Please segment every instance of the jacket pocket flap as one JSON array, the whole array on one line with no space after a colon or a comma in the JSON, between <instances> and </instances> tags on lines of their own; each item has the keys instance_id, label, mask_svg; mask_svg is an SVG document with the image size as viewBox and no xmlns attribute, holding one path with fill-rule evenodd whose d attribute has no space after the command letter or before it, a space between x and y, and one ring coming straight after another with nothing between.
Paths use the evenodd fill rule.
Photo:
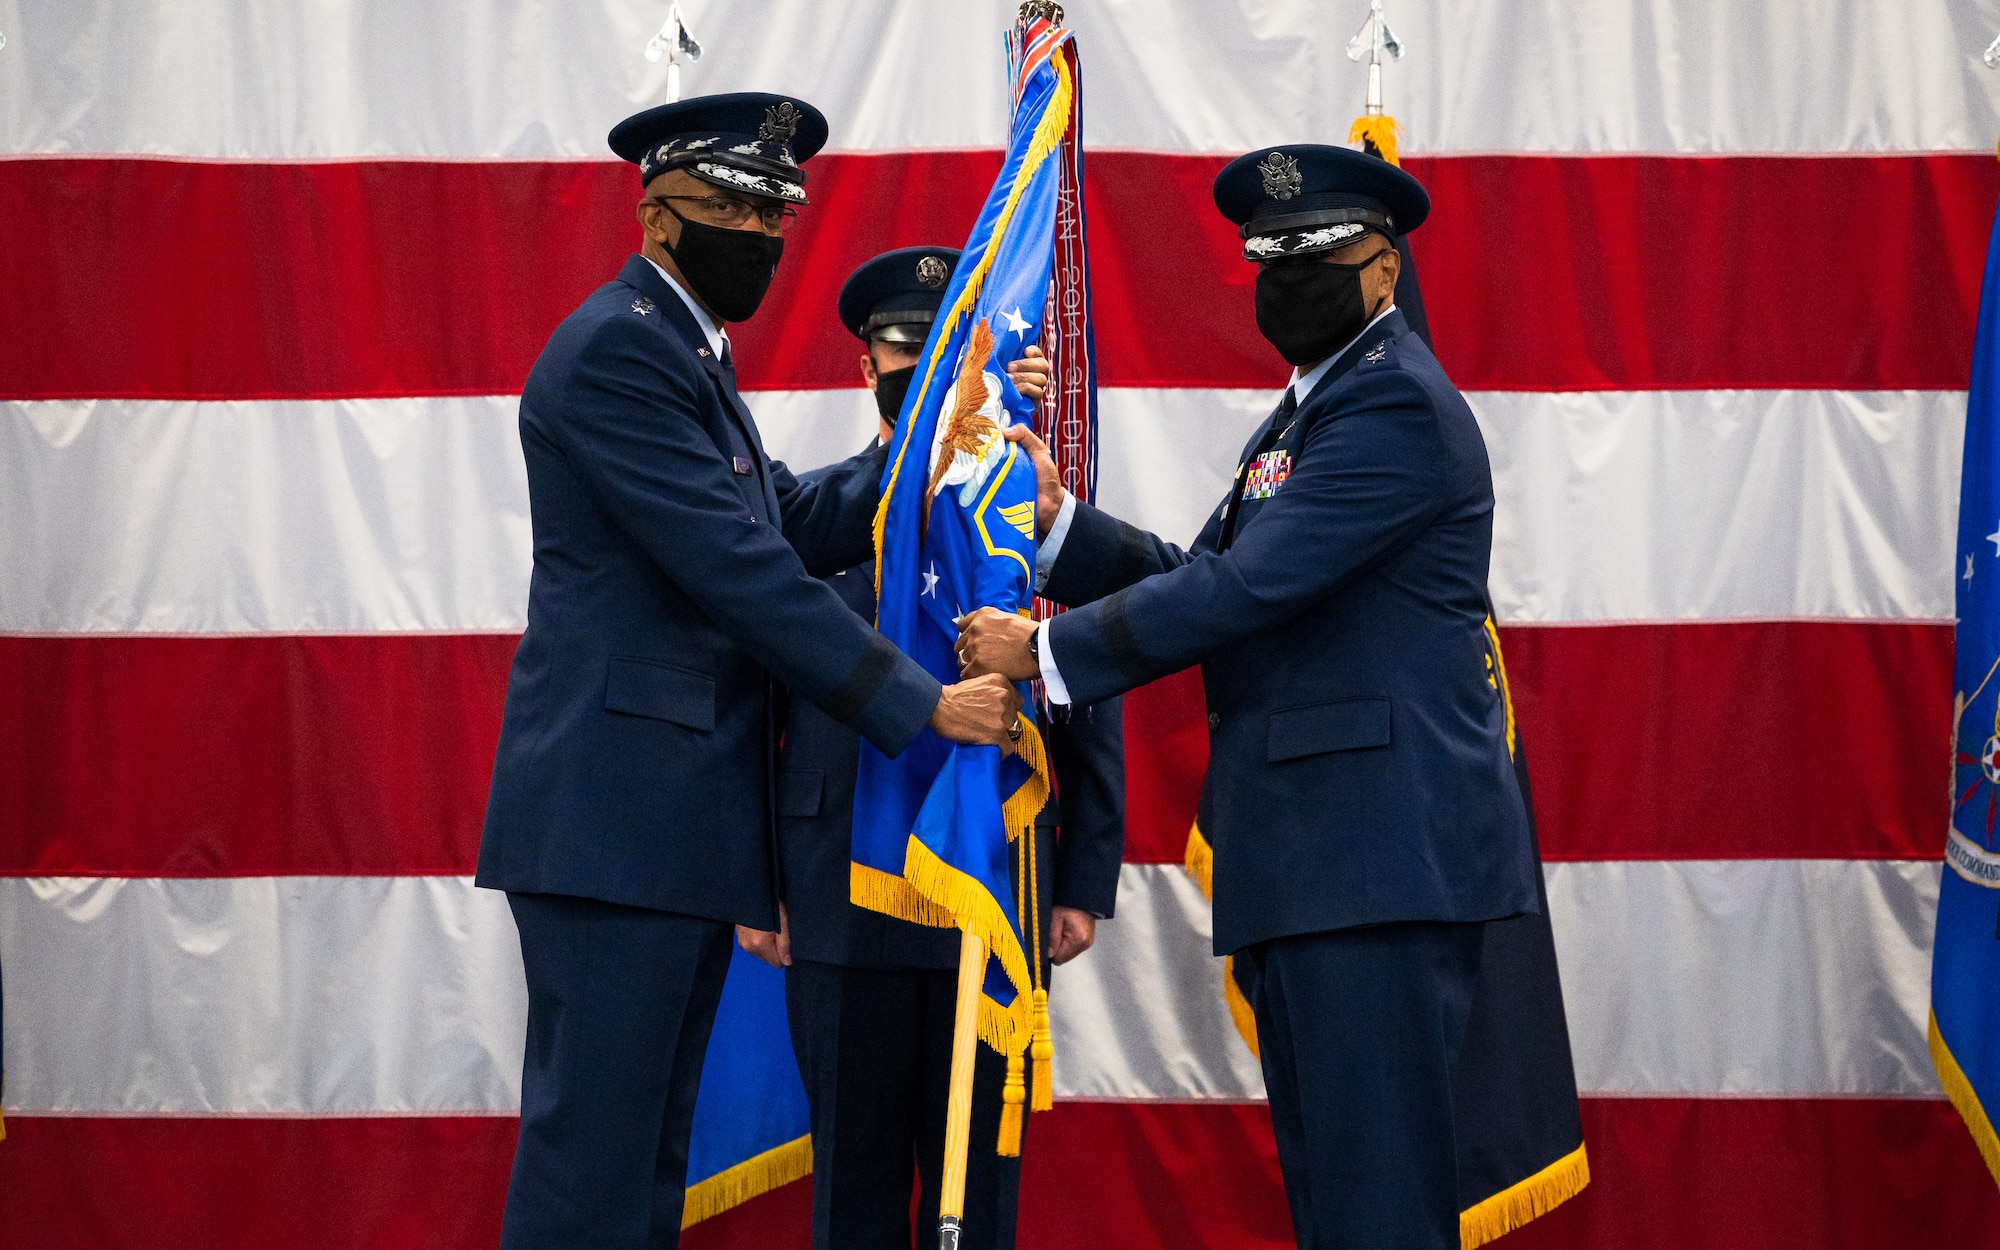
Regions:
<instances>
[{"instance_id":1,"label":"jacket pocket flap","mask_svg":"<svg viewBox=\"0 0 2000 1250\"><path fill-rule=\"evenodd\" d=\"M715 682L707 675L652 661L615 657L610 660L605 699L606 710L669 721L702 731L713 731L715 720Z\"/></svg>"},{"instance_id":2,"label":"jacket pocket flap","mask_svg":"<svg viewBox=\"0 0 2000 1250\"><path fill-rule=\"evenodd\" d=\"M810 818L820 816L824 786L824 772L819 770L796 770L780 772L777 779L778 815L786 817Z\"/></svg>"},{"instance_id":3,"label":"jacket pocket flap","mask_svg":"<svg viewBox=\"0 0 2000 1250\"><path fill-rule=\"evenodd\" d=\"M1388 698L1371 697L1349 699L1283 710L1270 714L1267 762L1277 762L1326 753L1386 746L1392 741L1392 704Z\"/></svg>"}]
</instances>

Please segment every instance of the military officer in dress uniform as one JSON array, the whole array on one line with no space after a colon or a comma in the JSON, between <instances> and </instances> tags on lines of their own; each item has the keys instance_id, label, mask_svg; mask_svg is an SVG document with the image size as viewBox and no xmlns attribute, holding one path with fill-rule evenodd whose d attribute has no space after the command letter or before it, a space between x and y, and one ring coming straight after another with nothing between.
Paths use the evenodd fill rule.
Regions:
<instances>
[{"instance_id":1,"label":"military officer in dress uniform","mask_svg":"<svg viewBox=\"0 0 2000 1250\"><path fill-rule=\"evenodd\" d=\"M1537 910L1534 851L1506 743L1505 714L1484 607L1494 500L1484 441L1464 400L1392 304L1400 264L1393 240L1423 223L1429 198L1415 178L1371 155L1305 144L1255 151L1226 166L1214 184L1218 209L1241 228L1245 260L1257 263L1257 325L1295 370L1278 408L1248 441L1230 492L1187 551L1063 495L1050 465L1043 465L1044 594L1077 607L1042 626L980 612L960 640L966 671L1043 677L1053 700L1094 701L1197 662L1203 667L1212 749L1205 802L1213 817L1214 951L1254 960L1263 988L1255 1013L1286 1191L1300 1247L1454 1247L1460 1243L1450 1080L1480 959L1482 922Z\"/></svg>"},{"instance_id":2,"label":"military officer in dress uniform","mask_svg":"<svg viewBox=\"0 0 2000 1250\"><path fill-rule=\"evenodd\" d=\"M777 780L785 926L778 933L738 931L744 946L787 970L787 999L793 1039L811 1106L814 1159L814 1247L821 1250L912 1250L912 1180L922 1182L916 1210L916 1245L935 1242L959 947L957 930L925 927L861 908L849 902L849 861L859 736L808 702L793 700L787 717ZM1093 944L1096 921L1113 913L1123 841L1122 713L1116 697L1042 721L1057 789L1036 830L1036 889L1047 966L1066 962ZM866 346L859 368L877 403L880 442L887 443L959 254L955 249L917 246L879 255L851 274L838 299L840 321ZM1006 1060L982 1045L978 1052L966 1193L965 1250L1012 1247L1021 1161L995 1154ZM827 580L861 620L876 617L873 557Z\"/></svg>"},{"instance_id":3,"label":"military officer in dress uniform","mask_svg":"<svg viewBox=\"0 0 2000 1250\"><path fill-rule=\"evenodd\" d=\"M641 112L613 129L609 145L641 170L643 248L556 329L527 380L519 414L535 540L527 626L511 670L476 881L507 892L519 933L529 998L520 1133L503 1221L503 1247L660 1247L677 1245L695 1093L737 923L773 928L774 679L891 755L928 727L957 742L1004 742L1019 700L1001 679L944 687L878 635L817 577L851 566L869 553L882 453L865 454L802 482L768 457L737 387L725 324L755 313L783 252L785 223L806 200L804 163L826 140L826 122L812 106L784 96L741 94L694 99ZM1016 382L1040 388L1033 361Z\"/></svg>"}]
</instances>

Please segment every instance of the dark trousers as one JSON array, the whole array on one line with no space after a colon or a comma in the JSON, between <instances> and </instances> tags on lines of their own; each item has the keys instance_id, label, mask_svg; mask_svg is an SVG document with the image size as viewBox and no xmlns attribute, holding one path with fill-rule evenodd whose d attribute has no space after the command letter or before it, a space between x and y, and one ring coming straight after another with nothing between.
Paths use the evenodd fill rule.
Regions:
<instances>
[{"instance_id":1,"label":"dark trousers","mask_svg":"<svg viewBox=\"0 0 2000 1250\"><path fill-rule=\"evenodd\" d=\"M1281 938L1249 948L1261 978L1255 1011L1280 1165L1300 1250L1457 1250L1460 1244L1457 1170L1451 1085L1480 964L1482 924L1400 923Z\"/></svg>"},{"instance_id":2,"label":"dark trousers","mask_svg":"<svg viewBox=\"0 0 2000 1250\"><path fill-rule=\"evenodd\" d=\"M690 1134L702 1064L731 957L732 926L705 919L566 896L510 893L509 900L519 932L529 998L520 1131L503 1217L502 1250L673 1248L679 1243Z\"/></svg>"},{"instance_id":3,"label":"dark trousers","mask_svg":"<svg viewBox=\"0 0 2000 1250\"><path fill-rule=\"evenodd\" d=\"M957 974L949 970L879 970L797 961L786 972L790 1030L810 1104L814 1162L813 1244L816 1250L911 1250L913 1180L922 1182L914 1233L920 1250L935 1246ZM1008 1250L1013 1246L1021 1160L995 1154L1006 1060L981 1043L976 1064L962 1246L967 1250Z\"/></svg>"}]
</instances>

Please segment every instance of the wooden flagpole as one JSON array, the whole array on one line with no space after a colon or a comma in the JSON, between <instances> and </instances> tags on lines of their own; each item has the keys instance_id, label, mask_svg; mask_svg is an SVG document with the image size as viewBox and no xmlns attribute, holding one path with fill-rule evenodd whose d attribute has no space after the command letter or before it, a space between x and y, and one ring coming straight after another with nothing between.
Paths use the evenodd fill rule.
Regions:
<instances>
[{"instance_id":1,"label":"wooden flagpole","mask_svg":"<svg viewBox=\"0 0 2000 1250\"><path fill-rule=\"evenodd\" d=\"M981 938L969 930L963 932L958 976L955 1018L939 1208L939 1250L958 1250L964 1210L976 1052L979 1001L982 993L987 953Z\"/></svg>"}]
</instances>

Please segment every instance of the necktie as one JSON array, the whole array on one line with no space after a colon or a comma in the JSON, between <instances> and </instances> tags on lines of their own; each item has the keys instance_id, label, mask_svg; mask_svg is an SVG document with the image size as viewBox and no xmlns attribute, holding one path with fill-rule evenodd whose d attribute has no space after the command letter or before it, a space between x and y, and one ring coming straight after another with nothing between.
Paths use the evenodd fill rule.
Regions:
<instances>
[{"instance_id":1,"label":"necktie","mask_svg":"<svg viewBox=\"0 0 2000 1250\"><path fill-rule=\"evenodd\" d=\"M1269 418L1264 432L1239 466L1231 485L1229 497L1225 502L1223 523L1216 547L1218 551L1227 550L1233 539L1240 506L1243 483L1246 470L1257 458L1270 450L1289 428L1297 409L1294 389L1288 387L1280 403Z\"/></svg>"}]
</instances>

